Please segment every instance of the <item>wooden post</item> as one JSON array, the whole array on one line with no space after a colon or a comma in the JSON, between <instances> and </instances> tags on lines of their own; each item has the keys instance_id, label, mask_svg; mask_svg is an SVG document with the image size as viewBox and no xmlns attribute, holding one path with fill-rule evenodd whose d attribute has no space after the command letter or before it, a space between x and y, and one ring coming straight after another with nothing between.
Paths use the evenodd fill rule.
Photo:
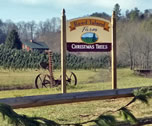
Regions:
<instances>
[{"instance_id":1,"label":"wooden post","mask_svg":"<svg viewBox=\"0 0 152 126\"><path fill-rule=\"evenodd\" d=\"M112 60L111 58L112 62L111 61L112 65L111 63L112 69L112 89L117 89L117 61L116 54L117 56L116 51L117 51L116 46L116 22L115 13L113 10L113 14L111 19L111 23L112 29L111 28L112 32L111 30L112 36L111 35L112 41L112 57L111 55Z\"/></svg>"},{"instance_id":2,"label":"wooden post","mask_svg":"<svg viewBox=\"0 0 152 126\"><path fill-rule=\"evenodd\" d=\"M61 79L62 93L66 93L66 18L65 11L63 8L62 12L61 25Z\"/></svg>"},{"instance_id":3,"label":"wooden post","mask_svg":"<svg viewBox=\"0 0 152 126\"><path fill-rule=\"evenodd\" d=\"M54 81L53 70L52 57L52 51L50 50L48 50L49 63L49 67L50 77L51 86L52 88L55 82Z\"/></svg>"}]
</instances>

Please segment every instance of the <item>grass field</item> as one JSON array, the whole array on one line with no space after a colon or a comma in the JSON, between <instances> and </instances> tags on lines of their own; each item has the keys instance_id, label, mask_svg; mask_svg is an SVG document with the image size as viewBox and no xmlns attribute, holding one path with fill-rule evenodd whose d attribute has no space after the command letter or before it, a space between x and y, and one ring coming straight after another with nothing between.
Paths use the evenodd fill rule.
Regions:
<instances>
[{"instance_id":1,"label":"grass field","mask_svg":"<svg viewBox=\"0 0 152 126\"><path fill-rule=\"evenodd\" d=\"M70 71L72 71L77 75L78 81L78 85L74 90L78 91L82 91L87 90L85 91L96 90L111 89L111 73L106 69L99 69L95 70L68 70L67 74L70 75ZM35 77L40 73L47 73L47 71L43 70L23 70L25 71L18 70L14 71L12 70L8 70L0 69L0 88L11 87L18 87L16 86L22 87L27 86L35 88L34 83ZM117 78L118 82L118 88L138 87L142 86L146 86L151 85L152 79L151 77L144 77L135 75L132 70L125 68L127 69L118 69L118 74ZM54 73L54 75L56 79L59 78L60 74L60 72L59 70L55 70Z\"/></svg>"},{"instance_id":2,"label":"grass field","mask_svg":"<svg viewBox=\"0 0 152 126\"><path fill-rule=\"evenodd\" d=\"M26 114L24 115L42 117L64 124L69 123L83 122L81 121L89 120L95 118L100 114L108 110L114 110L124 105L132 99L130 98L122 98L120 99L104 100L79 103L67 104L61 105L57 105L41 107L22 109L16 109L15 111L21 114ZM78 84L76 87L72 86L68 86L68 91L66 92L74 92L91 91L100 90L111 89L111 73L106 69L99 69L95 70L72 70L77 76L78 80ZM16 70L18 71L7 70L1 69L0 72L0 87L10 87L21 86L29 85L34 87L34 80L37 74L42 73L47 71L39 70L28 70L22 71ZM143 77L135 75L132 71L126 68L124 69L118 69L118 88L127 88L145 86L150 86L152 81L152 77ZM34 89L18 90L0 91L0 98L25 96L34 95L51 94L60 93L60 87L56 87L58 88L49 89L51 88L45 89ZM152 116L152 100L150 100L150 104L148 107L140 102L133 104L130 108L135 115L135 116L139 118L148 117ZM60 75L60 71L55 69L54 74L55 78L58 78ZM5 121L1 121L3 122L0 126L8 126L7 122ZM120 119L119 116L118 119Z\"/></svg>"}]
</instances>

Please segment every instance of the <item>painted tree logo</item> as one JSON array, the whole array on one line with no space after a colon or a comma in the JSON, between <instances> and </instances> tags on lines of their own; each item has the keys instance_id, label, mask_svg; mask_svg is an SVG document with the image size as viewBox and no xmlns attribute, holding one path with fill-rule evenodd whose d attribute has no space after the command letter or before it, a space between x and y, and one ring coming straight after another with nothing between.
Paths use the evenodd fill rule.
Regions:
<instances>
[{"instance_id":1,"label":"painted tree logo","mask_svg":"<svg viewBox=\"0 0 152 126\"><path fill-rule=\"evenodd\" d=\"M84 33L81 37L81 40L86 43L88 44L92 44L96 42L98 39L97 35L95 33L91 32L86 32L88 33Z\"/></svg>"}]
</instances>

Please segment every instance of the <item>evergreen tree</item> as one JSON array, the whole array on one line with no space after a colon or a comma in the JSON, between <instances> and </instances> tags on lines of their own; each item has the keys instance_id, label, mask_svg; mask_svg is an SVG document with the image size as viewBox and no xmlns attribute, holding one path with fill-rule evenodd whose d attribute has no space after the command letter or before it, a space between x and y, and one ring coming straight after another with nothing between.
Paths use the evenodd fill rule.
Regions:
<instances>
[{"instance_id":1,"label":"evergreen tree","mask_svg":"<svg viewBox=\"0 0 152 126\"><path fill-rule=\"evenodd\" d=\"M118 20L119 20L121 16L121 11L120 6L117 2L117 4L115 4L114 9L117 21Z\"/></svg>"},{"instance_id":2,"label":"evergreen tree","mask_svg":"<svg viewBox=\"0 0 152 126\"><path fill-rule=\"evenodd\" d=\"M96 39L96 35L97 34L93 33L92 42L94 42L98 39Z\"/></svg>"},{"instance_id":3,"label":"evergreen tree","mask_svg":"<svg viewBox=\"0 0 152 126\"><path fill-rule=\"evenodd\" d=\"M134 8L134 10L131 10L130 14L130 18L132 21L138 19L139 19L140 11L138 8Z\"/></svg>"},{"instance_id":4,"label":"evergreen tree","mask_svg":"<svg viewBox=\"0 0 152 126\"><path fill-rule=\"evenodd\" d=\"M132 21L136 20L140 18L140 14L141 14L139 9L136 7L130 11L128 9L126 12L126 17Z\"/></svg>"},{"instance_id":5,"label":"evergreen tree","mask_svg":"<svg viewBox=\"0 0 152 126\"><path fill-rule=\"evenodd\" d=\"M16 30L12 30L8 35L5 42L5 47L11 49L15 49L13 48L17 49L21 49L22 47L22 45L20 39Z\"/></svg>"},{"instance_id":6,"label":"evergreen tree","mask_svg":"<svg viewBox=\"0 0 152 126\"><path fill-rule=\"evenodd\" d=\"M108 19L110 19L110 16L104 12L100 13L97 12L93 13L89 16L95 17L98 17Z\"/></svg>"}]
</instances>

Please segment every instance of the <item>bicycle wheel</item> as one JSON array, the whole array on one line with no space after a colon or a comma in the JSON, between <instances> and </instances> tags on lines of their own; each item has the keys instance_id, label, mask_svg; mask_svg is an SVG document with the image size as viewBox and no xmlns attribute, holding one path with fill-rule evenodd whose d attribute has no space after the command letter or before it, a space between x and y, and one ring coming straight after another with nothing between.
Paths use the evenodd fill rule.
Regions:
<instances>
[{"instance_id":1,"label":"bicycle wheel","mask_svg":"<svg viewBox=\"0 0 152 126\"><path fill-rule=\"evenodd\" d=\"M37 76L35 80L35 86L37 89L47 87L45 88L50 87L50 80L48 75L40 74L38 75Z\"/></svg>"}]
</instances>

